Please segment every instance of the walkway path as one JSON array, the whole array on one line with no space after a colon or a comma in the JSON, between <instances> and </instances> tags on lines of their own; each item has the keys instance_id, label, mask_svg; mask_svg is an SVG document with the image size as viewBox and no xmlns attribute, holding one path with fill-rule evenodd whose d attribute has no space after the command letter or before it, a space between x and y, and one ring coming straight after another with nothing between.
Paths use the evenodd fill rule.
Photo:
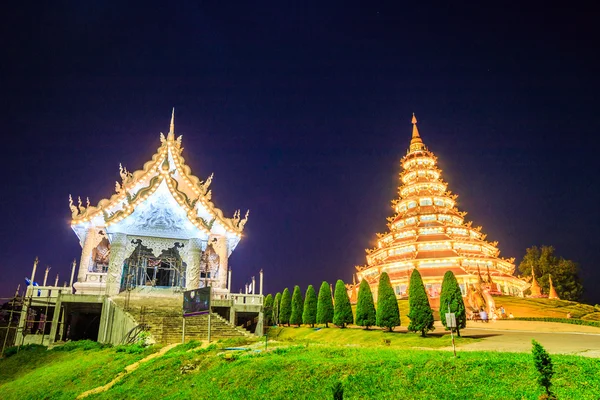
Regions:
<instances>
[{"instance_id":1,"label":"walkway path","mask_svg":"<svg viewBox=\"0 0 600 400\"><path fill-rule=\"evenodd\" d=\"M495 323L477 323L469 322L466 329L461 331L462 336L466 337L481 338L481 341L460 346L457 350L462 351L472 351L485 350L515 352L531 352L531 340L534 339L543 345L548 352L556 354L570 354L600 358L600 328L557 323L526 321L499 321ZM443 328L436 326L436 331Z\"/></svg>"}]
</instances>

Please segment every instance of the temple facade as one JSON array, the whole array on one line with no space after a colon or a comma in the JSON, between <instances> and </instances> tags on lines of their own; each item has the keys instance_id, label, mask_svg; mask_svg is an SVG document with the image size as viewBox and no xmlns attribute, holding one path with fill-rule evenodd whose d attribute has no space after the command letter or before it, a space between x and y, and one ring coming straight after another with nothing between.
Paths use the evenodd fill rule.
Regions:
<instances>
[{"instance_id":1,"label":"temple facade","mask_svg":"<svg viewBox=\"0 0 600 400\"><path fill-rule=\"evenodd\" d=\"M211 286L214 292L229 292L228 259L241 239L242 232L248 218L248 211L242 219L238 209L230 219L211 202L211 175L204 181L194 176L182 157L182 135L176 138L173 113L168 135L160 134L160 147L143 168L132 173L120 165L120 181L115 182L115 193L109 198L101 200L96 206L90 205L89 198L84 206L80 197L75 205L70 195L69 200L72 216L71 226L79 240L82 250L75 286L77 294L115 295L127 289L143 287L171 288L185 290Z\"/></svg>"},{"instance_id":2,"label":"temple facade","mask_svg":"<svg viewBox=\"0 0 600 400\"><path fill-rule=\"evenodd\" d=\"M490 303L492 294L501 294L521 296L529 284L513 275L515 269L514 260L499 257L498 242L488 242L482 229L465 220L466 212L458 210L456 206L457 195L448 190L447 183L442 180L441 171L437 166L437 158L424 144L418 131L416 118L413 114L412 138L407 153L401 160L402 171L400 175L399 198L393 201L394 216L388 218L388 232L377 235L377 247L367 250L366 265L356 267L358 280L367 279L376 297L380 274L387 271L396 294L400 298L407 296L410 275L413 269L418 268L431 300L439 297L444 274L452 270L458 281L462 292L474 309Z\"/></svg>"}]
</instances>

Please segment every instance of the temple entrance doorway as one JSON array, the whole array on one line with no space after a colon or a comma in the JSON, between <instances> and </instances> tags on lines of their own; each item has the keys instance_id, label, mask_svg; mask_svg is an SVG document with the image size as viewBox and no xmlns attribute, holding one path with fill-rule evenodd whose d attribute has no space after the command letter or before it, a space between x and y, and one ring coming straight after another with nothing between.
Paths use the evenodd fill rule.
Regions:
<instances>
[{"instance_id":1,"label":"temple entrance doorway","mask_svg":"<svg viewBox=\"0 0 600 400\"><path fill-rule=\"evenodd\" d=\"M185 274L187 265L183 262L178 249L184 246L179 243L175 243L173 247L162 251L160 255L156 257L149 248L143 245L140 239L135 242L137 245L130 257L125 260L123 270L123 277L121 285L121 290L130 290L136 287L144 286L159 287L174 287L185 288Z\"/></svg>"}]
</instances>

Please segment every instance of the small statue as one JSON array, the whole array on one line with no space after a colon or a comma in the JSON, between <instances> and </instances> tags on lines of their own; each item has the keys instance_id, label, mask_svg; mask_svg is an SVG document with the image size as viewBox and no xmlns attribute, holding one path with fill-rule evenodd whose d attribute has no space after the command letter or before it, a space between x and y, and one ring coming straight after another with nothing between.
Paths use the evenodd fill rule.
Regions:
<instances>
[{"instance_id":1,"label":"small statue","mask_svg":"<svg viewBox=\"0 0 600 400\"><path fill-rule=\"evenodd\" d=\"M122 187L120 183L119 182L115 182L115 191L118 195L119 194L122 192Z\"/></svg>"}]
</instances>

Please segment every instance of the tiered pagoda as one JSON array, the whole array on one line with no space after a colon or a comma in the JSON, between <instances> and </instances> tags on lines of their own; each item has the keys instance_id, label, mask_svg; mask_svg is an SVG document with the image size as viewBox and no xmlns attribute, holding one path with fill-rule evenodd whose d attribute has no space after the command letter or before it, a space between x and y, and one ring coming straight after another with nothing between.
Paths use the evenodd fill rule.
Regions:
<instances>
[{"instance_id":1,"label":"tiered pagoda","mask_svg":"<svg viewBox=\"0 0 600 400\"><path fill-rule=\"evenodd\" d=\"M377 247L367 250L367 265L356 267L359 280L366 279L376 294L380 273L388 272L397 297L407 296L410 274L415 267L419 270L430 298L439 298L443 277L446 271L452 271L458 280L463 296L472 295L483 300L493 294L501 294L521 296L529 284L513 276L515 268L514 259L500 258L497 242L488 242L480 227L473 227L471 222L465 221L466 212L457 210L456 203L457 196L447 189L447 183L442 180L441 171L437 166L437 158L425 145L419 134L416 118L413 113L412 139L407 154L400 160L403 170L400 174L399 199L392 201L395 214L388 219L388 232L378 235Z\"/></svg>"},{"instance_id":2,"label":"tiered pagoda","mask_svg":"<svg viewBox=\"0 0 600 400\"><path fill-rule=\"evenodd\" d=\"M160 134L160 147L142 169L131 173L121 166L120 171L121 181L115 183L115 192L110 198L101 200L96 206L83 205L80 197L76 206L69 197L72 216L71 225L83 248L75 288L79 294L104 294L113 295L133 287L148 287L188 289L210 286L217 291L229 292L228 259L239 241L249 213L241 219L239 210L235 212L232 218L228 218L212 203L210 186L212 175L203 181L193 175L182 157L182 135L176 138L173 114L168 135Z\"/></svg>"}]
</instances>

